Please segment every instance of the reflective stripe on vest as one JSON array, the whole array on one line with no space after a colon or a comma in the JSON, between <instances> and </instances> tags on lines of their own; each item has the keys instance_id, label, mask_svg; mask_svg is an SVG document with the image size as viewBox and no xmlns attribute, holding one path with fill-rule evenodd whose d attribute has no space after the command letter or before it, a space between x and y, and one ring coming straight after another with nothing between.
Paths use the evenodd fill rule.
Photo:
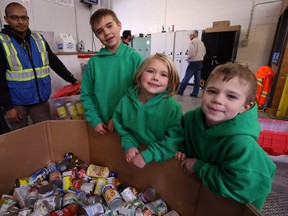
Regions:
<instances>
[{"instance_id":1,"label":"reflective stripe on vest","mask_svg":"<svg viewBox=\"0 0 288 216\"><path fill-rule=\"evenodd\" d=\"M8 35L2 34L0 32L0 38L3 42L3 46L6 52L7 59L9 66L12 70L19 71L23 70L23 69L22 65L20 61L17 57L17 52Z\"/></svg>"},{"instance_id":2,"label":"reflective stripe on vest","mask_svg":"<svg viewBox=\"0 0 288 216\"><path fill-rule=\"evenodd\" d=\"M0 38L3 42L3 44L6 54L7 59L10 69L10 71L8 68L6 75L6 79L9 81L28 81L36 78L35 77L35 76L33 68L25 69L23 69L23 66L20 61L17 54L17 51L9 36L4 34L0 34ZM42 78L48 76L50 71L50 68L48 64L49 60L48 61L48 56L43 54L47 51L46 50L45 42L43 39L40 34L38 34L32 33L31 35L35 41L36 44L38 49L41 54L42 67L38 67L34 69L37 75L37 78Z\"/></svg>"},{"instance_id":3,"label":"reflective stripe on vest","mask_svg":"<svg viewBox=\"0 0 288 216\"><path fill-rule=\"evenodd\" d=\"M46 52L46 49L45 42L41 36L40 34L32 33L31 35L34 39L38 48L38 49L41 53L41 57L43 64L44 65L48 65L48 58L45 58L44 52Z\"/></svg>"},{"instance_id":4,"label":"reflective stripe on vest","mask_svg":"<svg viewBox=\"0 0 288 216\"><path fill-rule=\"evenodd\" d=\"M263 78L257 78L257 84L261 86L262 87L263 86L262 79Z\"/></svg>"}]
</instances>

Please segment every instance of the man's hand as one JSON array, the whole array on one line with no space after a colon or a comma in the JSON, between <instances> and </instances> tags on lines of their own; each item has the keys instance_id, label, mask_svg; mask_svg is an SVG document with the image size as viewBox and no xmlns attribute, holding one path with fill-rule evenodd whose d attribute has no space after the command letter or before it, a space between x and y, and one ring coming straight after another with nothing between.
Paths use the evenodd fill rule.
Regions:
<instances>
[{"instance_id":1,"label":"man's hand","mask_svg":"<svg viewBox=\"0 0 288 216\"><path fill-rule=\"evenodd\" d=\"M20 122L21 118L22 120L22 115L20 113L19 114L15 108L13 108L11 109L7 111L6 111L5 115L7 120L9 120L7 121L13 123L17 122Z\"/></svg>"}]
</instances>

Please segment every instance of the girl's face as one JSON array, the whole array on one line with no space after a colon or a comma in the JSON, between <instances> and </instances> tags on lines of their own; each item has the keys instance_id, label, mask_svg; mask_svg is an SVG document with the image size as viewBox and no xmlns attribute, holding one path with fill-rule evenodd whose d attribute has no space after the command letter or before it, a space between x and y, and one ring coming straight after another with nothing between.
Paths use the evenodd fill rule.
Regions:
<instances>
[{"instance_id":1,"label":"girl's face","mask_svg":"<svg viewBox=\"0 0 288 216\"><path fill-rule=\"evenodd\" d=\"M249 109L253 106L253 103L247 104L246 102L246 98L248 91L248 84L244 81L240 81L239 77L235 77L231 79L227 82L228 81L223 81L223 76L219 76L211 79L207 85L204 92L201 104L202 110L205 113L207 126L210 127L220 123L234 118L238 113L242 113Z\"/></svg>"},{"instance_id":2,"label":"girl's face","mask_svg":"<svg viewBox=\"0 0 288 216\"><path fill-rule=\"evenodd\" d=\"M111 15L107 15L107 16L102 17L100 21L98 22L94 22L93 27L94 32L96 36L106 48L108 50L113 53L116 53L121 41L120 33L121 29L121 25L120 23L116 23Z\"/></svg>"},{"instance_id":3,"label":"girl's face","mask_svg":"<svg viewBox=\"0 0 288 216\"><path fill-rule=\"evenodd\" d=\"M157 94L162 93L165 91L168 85L168 68L165 63L160 60L156 59L152 59L151 61L146 68L141 77L140 81L141 87L141 91L140 95L145 96L146 100Z\"/></svg>"}]
</instances>

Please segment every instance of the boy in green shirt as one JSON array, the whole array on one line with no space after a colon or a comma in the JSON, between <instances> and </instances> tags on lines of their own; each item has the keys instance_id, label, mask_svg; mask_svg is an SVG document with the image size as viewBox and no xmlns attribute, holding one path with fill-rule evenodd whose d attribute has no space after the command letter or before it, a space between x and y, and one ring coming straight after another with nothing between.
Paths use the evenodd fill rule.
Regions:
<instances>
[{"instance_id":1,"label":"boy in green shirt","mask_svg":"<svg viewBox=\"0 0 288 216\"><path fill-rule=\"evenodd\" d=\"M186 141L185 150L185 154L178 152L176 158L181 160L181 165L186 173L197 173L205 186L213 192L223 196L228 197L245 204L250 203L261 210L267 196L271 191L272 183L276 167L274 163L257 143L260 131L260 126L258 122L258 111L256 103L254 102L256 93L257 85L255 75L249 70L240 65L231 63L226 63L215 68L210 75L204 88L201 106L185 114L183 124Z\"/></svg>"},{"instance_id":2,"label":"boy in green shirt","mask_svg":"<svg viewBox=\"0 0 288 216\"><path fill-rule=\"evenodd\" d=\"M81 85L81 100L83 104L85 112L84 114L85 118L92 126L97 133L102 134L106 134L114 131L113 121L111 119L116 106L122 97L133 83L133 75L142 61L141 55L132 50L132 48L127 46L122 43L120 34L121 28L121 23L114 12L109 9L99 9L90 17L90 24L95 35L106 48L103 48L89 60L84 72Z\"/></svg>"}]
</instances>

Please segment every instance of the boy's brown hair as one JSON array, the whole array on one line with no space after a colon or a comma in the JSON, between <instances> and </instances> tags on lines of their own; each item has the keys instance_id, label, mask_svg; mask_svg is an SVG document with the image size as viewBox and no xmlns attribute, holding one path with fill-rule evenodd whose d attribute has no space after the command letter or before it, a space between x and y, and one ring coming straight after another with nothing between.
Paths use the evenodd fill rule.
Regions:
<instances>
[{"instance_id":1,"label":"boy's brown hair","mask_svg":"<svg viewBox=\"0 0 288 216\"><path fill-rule=\"evenodd\" d=\"M179 78L178 71L176 66L169 56L159 53L153 54L155 55L150 56L144 60L137 70L134 76L133 81L134 79L134 84L136 89L140 89L141 87L141 77L143 73L152 60L157 59L161 61L167 66L168 70L168 78L167 95L170 96L174 95L177 92L179 84Z\"/></svg>"},{"instance_id":2,"label":"boy's brown hair","mask_svg":"<svg viewBox=\"0 0 288 216\"><path fill-rule=\"evenodd\" d=\"M246 102L247 104L255 101L255 99L257 88L257 81L255 76L250 70L239 64L229 62L218 66L212 71L207 80L205 86L207 86L207 85L211 79L211 78L223 75L224 76L223 81L227 82L231 79L235 77L239 77L241 83L243 81L248 84L248 90L246 98ZM204 86L204 90L205 92L205 88Z\"/></svg>"},{"instance_id":3,"label":"boy's brown hair","mask_svg":"<svg viewBox=\"0 0 288 216\"><path fill-rule=\"evenodd\" d=\"M90 18L90 24L93 31L93 26L95 22L98 23L100 22L101 18L106 16L110 15L117 24L120 24L121 23L118 18L114 11L111 10L106 8L103 8L99 9L92 14Z\"/></svg>"}]
</instances>

